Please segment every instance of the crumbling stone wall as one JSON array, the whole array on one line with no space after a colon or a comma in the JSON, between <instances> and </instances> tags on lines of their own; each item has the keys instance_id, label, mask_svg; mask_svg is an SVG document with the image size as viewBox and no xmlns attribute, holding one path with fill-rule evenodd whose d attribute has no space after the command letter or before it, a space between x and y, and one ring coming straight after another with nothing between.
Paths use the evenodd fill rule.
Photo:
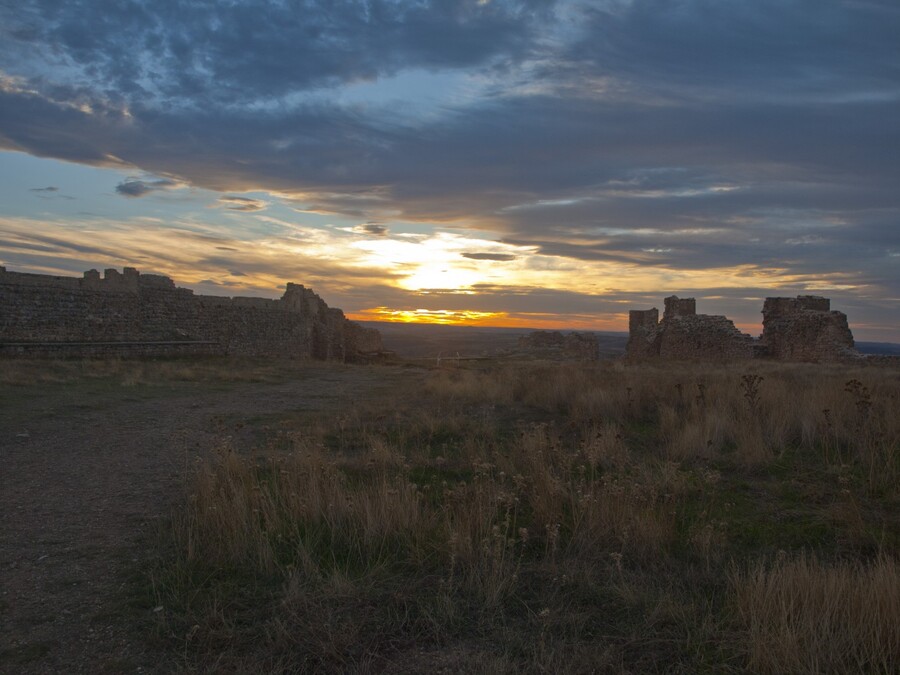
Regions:
<instances>
[{"instance_id":1,"label":"crumbling stone wall","mask_svg":"<svg viewBox=\"0 0 900 675\"><path fill-rule=\"evenodd\" d=\"M716 360L736 360L754 358L756 342L750 335L741 332L736 328L732 321L723 316L707 315L696 315L691 317L682 317L662 324L659 346L659 357L673 359L688 359L701 357Z\"/></svg>"},{"instance_id":2,"label":"crumbling stone wall","mask_svg":"<svg viewBox=\"0 0 900 675\"><path fill-rule=\"evenodd\" d=\"M692 298L681 299L673 295L664 299L664 313L663 320L670 321L684 317L692 317L697 316L696 311L696 300Z\"/></svg>"},{"instance_id":3,"label":"crumbling stone wall","mask_svg":"<svg viewBox=\"0 0 900 675\"><path fill-rule=\"evenodd\" d=\"M626 353L629 358L641 360L659 355L659 313L658 309L654 308L649 310L630 310L629 315L629 338L626 348Z\"/></svg>"},{"instance_id":4,"label":"crumbling stone wall","mask_svg":"<svg viewBox=\"0 0 900 675\"><path fill-rule=\"evenodd\" d=\"M763 310L763 333L759 341L740 331L724 316L696 315L695 298L666 297L663 319L658 321L658 310L631 310L629 318L629 339L625 356L633 361L655 358L676 359L706 359L735 360L767 357L781 360L818 362L854 359L861 357L856 351L846 317L843 313L830 310L830 300L817 296L799 296L795 298L766 298Z\"/></svg>"},{"instance_id":5,"label":"crumbling stone wall","mask_svg":"<svg viewBox=\"0 0 900 675\"><path fill-rule=\"evenodd\" d=\"M799 296L795 298L766 298L763 309L763 330L761 341L768 355L779 360L800 361L835 361L858 357L846 315L838 311L830 311L830 299L817 296Z\"/></svg>"},{"instance_id":6,"label":"crumbling stone wall","mask_svg":"<svg viewBox=\"0 0 900 675\"><path fill-rule=\"evenodd\" d=\"M24 345L13 353L35 352L35 343L82 345L82 353L95 355L105 342L109 353L122 353L126 343L133 346L132 352L197 348L198 353L209 353L211 348L201 343L218 344L218 353L235 355L352 360L382 349L379 333L348 321L339 309L331 308L311 290L290 282L281 300L248 297L231 298L196 295L189 289L177 288L171 278L141 273L132 268L106 270L102 279L96 270L88 270L82 279L10 272L0 266L0 343L6 343L5 353L9 353L11 344Z\"/></svg>"},{"instance_id":7,"label":"crumbling stone wall","mask_svg":"<svg viewBox=\"0 0 900 675\"><path fill-rule=\"evenodd\" d=\"M665 307L662 321L658 321L658 309L630 311L629 340L626 353L630 359L644 359L658 357L670 359L687 359L698 358L730 360L754 357L755 342L752 337L739 331L730 320L723 316L696 314L696 302L694 298L681 299L676 296L665 298Z\"/></svg>"}]
</instances>

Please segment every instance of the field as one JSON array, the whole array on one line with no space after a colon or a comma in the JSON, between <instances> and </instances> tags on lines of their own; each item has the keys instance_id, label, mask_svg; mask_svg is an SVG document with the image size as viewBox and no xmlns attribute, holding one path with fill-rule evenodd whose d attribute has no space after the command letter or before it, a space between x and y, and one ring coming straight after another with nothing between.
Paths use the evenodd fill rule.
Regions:
<instances>
[{"instance_id":1,"label":"field","mask_svg":"<svg viewBox=\"0 0 900 675\"><path fill-rule=\"evenodd\" d=\"M484 361L364 366L238 362L5 363L0 377L3 511L4 633L13 637L0 651L0 670L43 673L67 662L86 672L346 672L619 673L623 672L894 673L900 667L900 370L764 363L635 365Z\"/></svg>"}]
</instances>

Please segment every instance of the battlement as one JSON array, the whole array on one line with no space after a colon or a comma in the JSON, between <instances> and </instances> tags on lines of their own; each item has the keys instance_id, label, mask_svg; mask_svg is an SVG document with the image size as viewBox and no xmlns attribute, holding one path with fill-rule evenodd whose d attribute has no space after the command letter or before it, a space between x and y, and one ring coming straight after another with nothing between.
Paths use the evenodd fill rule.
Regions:
<instances>
[{"instance_id":1,"label":"battlement","mask_svg":"<svg viewBox=\"0 0 900 675\"><path fill-rule=\"evenodd\" d=\"M794 314L803 311L822 311L826 312L830 311L830 299L819 296L808 296L786 297L774 297L766 298L762 311L765 316L780 316Z\"/></svg>"},{"instance_id":2,"label":"battlement","mask_svg":"<svg viewBox=\"0 0 900 675\"><path fill-rule=\"evenodd\" d=\"M95 269L87 270L81 278L10 272L0 266L0 344L94 345L85 354L96 355L104 352L104 344L218 344L220 353L245 355L352 360L363 354L382 350L378 331L363 328L347 320L341 310L329 307L317 294L301 285L288 283L281 299L195 295L190 289L178 288L170 277L154 274L143 274L131 267L104 270L103 276ZM109 348L109 353L121 353L121 349ZM203 352L216 351L207 346Z\"/></svg>"},{"instance_id":3,"label":"battlement","mask_svg":"<svg viewBox=\"0 0 900 675\"><path fill-rule=\"evenodd\" d=\"M152 274L142 274L132 267L125 267L121 273L113 268L105 269L102 277L96 269L86 270L81 278L6 271L5 267L0 266L0 284L16 286L42 286L68 289L77 288L100 292L125 293L136 293L143 288L153 288L194 293L188 289L177 289L171 278L162 275Z\"/></svg>"}]
</instances>

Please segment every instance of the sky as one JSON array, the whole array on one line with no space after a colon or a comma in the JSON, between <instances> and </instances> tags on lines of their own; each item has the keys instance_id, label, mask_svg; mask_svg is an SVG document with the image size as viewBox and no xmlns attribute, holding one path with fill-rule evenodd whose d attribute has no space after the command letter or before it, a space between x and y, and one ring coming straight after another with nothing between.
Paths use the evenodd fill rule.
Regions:
<instances>
[{"instance_id":1,"label":"sky","mask_svg":"<svg viewBox=\"0 0 900 675\"><path fill-rule=\"evenodd\" d=\"M288 280L304 284L355 319L432 321L543 328L627 330L627 310L661 307L664 295L696 296L699 312L728 315L745 331L758 334L764 297L820 293L848 315L856 339L900 342L900 2L885 0L0 0L0 262L10 270L79 276L85 269L128 266L168 276L201 294L279 296Z\"/></svg>"}]
</instances>

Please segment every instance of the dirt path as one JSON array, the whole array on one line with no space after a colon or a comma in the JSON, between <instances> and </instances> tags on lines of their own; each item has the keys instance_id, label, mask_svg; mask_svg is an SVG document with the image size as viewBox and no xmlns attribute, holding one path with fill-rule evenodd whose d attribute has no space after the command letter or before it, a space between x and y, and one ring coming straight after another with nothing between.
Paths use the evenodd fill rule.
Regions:
<instances>
[{"instance_id":1,"label":"dirt path","mask_svg":"<svg viewBox=\"0 0 900 675\"><path fill-rule=\"evenodd\" d=\"M141 539L153 520L167 514L180 493L187 464L213 444L219 419L236 420L301 411L342 410L416 375L390 368L353 368L310 365L299 380L276 383L230 383L207 388L200 384L151 389L138 386L97 394L76 383L0 388L0 539L0 673L71 673L170 672L175 665L135 636L135 609L128 607L127 574L142 557Z\"/></svg>"}]
</instances>

